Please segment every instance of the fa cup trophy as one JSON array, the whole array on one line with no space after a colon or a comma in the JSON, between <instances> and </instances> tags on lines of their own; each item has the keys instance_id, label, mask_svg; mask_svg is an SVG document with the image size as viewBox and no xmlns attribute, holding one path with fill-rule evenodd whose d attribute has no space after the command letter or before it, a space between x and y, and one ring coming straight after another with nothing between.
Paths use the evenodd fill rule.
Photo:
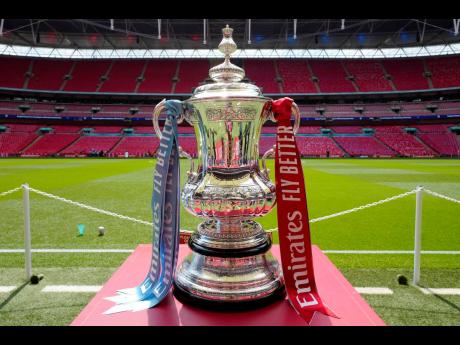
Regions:
<instances>
[{"instance_id":1,"label":"fa cup trophy","mask_svg":"<svg viewBox=\"0 0 460 345\"><path fill-rule=\"evenodd\" d=\"M209 75L214 82L197 87L190 98L182 102L177 100L162 101L154 109L153 124L160 141L154 175L152 200L153 228L152 258L149 272L143 282L137 287L118 290L117 295L105 298L117 303L104 314L147 309L159 305L173 287L176 298L181 302L221 310L247 309L264 305L288 295L289 301L298 314L309 324L316 311L330 316L336 316L322 302L315 283L303 169L295 138L300 122L300 115L296 105L290 97L275 100L265 97L257 86L243 82L244 70L230 62L230 55L237 49L232 37L232 28L223 28L223 39L218 48L225 56L224 62L210 69ZM184 119L194 127L198 148L198 165L192 164L183 191L179 190L179 154L191 158L178 144L177 125ZM179 246L179 197L188 212L203 219L187 243L192 251L176 269ZM278 202L277 217L282 268L270 252L271 242L270 236L253 218L263 216L272 210ZM262 126L268 119L277 123L276 146L264 154L259 168L259 142ZM264 159L274 154L276 187L270 180ZM164 129L160 130L159 117L164 110L166 114ZM296 121L291 125L292 113Z\"/></svg>"},{"instance_id":2,"label":"fa cup trophy","mask_svg":"<svg viewBox=\"0 0 460 345\"><path fill-rule=\"evenodd\" d=\"M240 81L246 76L244 70L230 62L230 56L237 48L232 38L232 27L223 28L223 38L218 48L225 56L224 62L210 69L209 75L214 82L197 87L190 98L182 102L179 122L184 119L194 127L198 149L198 164L188 172L188 179L181 193L181 198L186 210L195 216L202 217L203 221L189 239L188 244L192 251L177 268L174 280L174 295L182 302L211 308L228 309L250 308L260 306L285 297L284 279L279 264L270 251L271 245L270 235L253 218L263 216L270 212L276 203L275 185L270 181L265 164L265 157L273 153L273 148L262 159L262 168L259 167L259 140L263 124L268 120L275 120L271 111L272 100L264 96L256 85ZM166 106L164 100L156 106L153 118L154 128L159 138L162 134L157 120ZM294 134L300 123L299 111L294 102L291 109L295 117ZM179 147L181 154L188 155Z\"/></svg>"}]
</instances>

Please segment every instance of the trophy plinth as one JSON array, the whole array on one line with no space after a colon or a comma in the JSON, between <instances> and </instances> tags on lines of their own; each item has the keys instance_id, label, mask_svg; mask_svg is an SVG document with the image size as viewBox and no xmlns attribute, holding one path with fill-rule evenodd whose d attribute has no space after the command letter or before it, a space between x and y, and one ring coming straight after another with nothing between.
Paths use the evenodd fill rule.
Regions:
<instances>
[{"instance_id":1,"label":"trophy plinth","mask_svg":"<svg viewBox=\"0 0 460 345\"><path fill-rule=\"evenodd\" d=\"M225 62L212 68L209 73L214 82L197 87L191 97L183 102L184 119L194 126L198 148L198 164L189 174L181 196L185 209L192 214L205 219L190 238L189 245L192 251L177 268L174 284L174 293L179 300L209 308L234 309L257 307L285 296L284 282L278 262L270 253L271 240L260 224L252 219L269 213L276 203L275 188L267 173L259 168L259 140L263 123L271 117L270 109L271 99L263 96L257 86L241 82L244 76L244 70L230 62L230 55L237 49L232 37L232 28L223 28L223 39L218 49L225 55Z\"/></svg>"}]
</instances>

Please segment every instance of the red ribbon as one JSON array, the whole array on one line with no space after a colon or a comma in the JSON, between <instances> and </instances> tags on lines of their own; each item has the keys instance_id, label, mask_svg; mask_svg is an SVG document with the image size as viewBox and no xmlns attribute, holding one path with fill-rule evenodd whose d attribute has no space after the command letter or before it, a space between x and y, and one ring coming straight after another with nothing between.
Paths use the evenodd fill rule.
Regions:
<instances>
[{"instance_id":1,"label":"red ribbon","mask_svg":"<svg viewBox=\"0 0 460 345\"><path fill-rule=\"evenodd\" d=\"M317 290L314 277L311 243L305 186L301 161L290 120L293 100L286 97L272 102L272 110L277 120L277 131L275 165L277 207L279 239L283 272L288 297L291 304L299 315L300 315L309 325L316 311L329 316L338 317L323 304Z\"/></svg>"}]
</instances>

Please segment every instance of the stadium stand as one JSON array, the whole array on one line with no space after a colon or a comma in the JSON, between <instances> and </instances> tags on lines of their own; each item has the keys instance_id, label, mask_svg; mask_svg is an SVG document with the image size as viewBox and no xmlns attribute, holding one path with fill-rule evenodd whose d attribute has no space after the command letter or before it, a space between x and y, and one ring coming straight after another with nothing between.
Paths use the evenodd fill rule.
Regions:
<instances>
[{"instance_id":1,"label":"stadium stand","mask_svg":"<svg viewBox=\"0 0 460 345\"><path fill-rule=\"evenodd\" d=\"M118 126L103 126L97 125L99 126L94 126L94 128L93 128L95 133L120 133L122 129L122 127Z\"/></svg>"},{"instance_id":2,"label":"stadium stand","mask_svg":"<svg viewBox=\"0 0 460 345\"><path fill-rule=\"evenodd\" d=\"M259 144L259 155L261 156L267 151L273 147L276 143L276 137L274 136L261 136Z\"/></svg>"},{"instance_id":3,"label":"stadium stand","mask_svg":"<svg viewBox=\"0 0 460 345\"><path fill-rule=\"evenodd\" d=\"M146 62L142 60L117 60L113 65L107 76L106 74L107 79L103 83L99 91L102 92L119 92L134 93L138 79L141 75L142 70Z\"/></svg>"},{"instance_id":4,"label":"stadium stand","mask_svg":"<svg viewBox=\"0 0 460 345\"><path fill-rule=\"evenodd\" d=\"M183 136L179 138L179 145L188 153L193 157L197 157L197 147L196 138L193 136Z\"/></svg>"},{"instance_id":5,"label":"stadium stand","mask_svg":"<svg viewBox=\"0 0 460 345\"><path fill-rule=\"evenodd\" d=\"M388 81L384 77L384 73L380 62L376 61L357 61L351 60L349 61L345 61L344 64L349 72L354 78L354 80L360 92L370 92L389 91L393 91Z\"/></svg>"},{"instance_id":6,"label":"stadium stand","mask_svg":"<svg viewBox=\"0 0 460 345\"><path fill-rule=\"evenodd\" d=\"M62 85L64 81L64 77L69 73L74 62L71 60L59 60L37 59L33 61L32 74L28 82L28 89L48 90L52 90L56 91L60 90Z\"/></svg>"},{"instance_id":7,"label":"stadium stand","mask_svg":"<svg viewBox=\"0 0 460 345\"><path fill-rule=\"evenodd\" d=\"M377 132L375 136L382 142L392 149L396 151L399 155L407 157L432 157L436 156L436 153L414 135L409 134L405 133L389 132Z\"/></svg>"},{"instance_id":8,"label":"stadium stand","mask_svg":"<svg viewBox=\"0 0 460 345\"><path fill-rule=\"evenodd\" d=\"M61 133L57 134L51 133L43 135L36 141L25 150L22 152L21 156L48 156L56 154L63 149L79 138L81 136L78 134Z\"/></svg>"},{"instance_id":9,"label":"stadium stand","mask_svg":"<svg viewBox=\"0 0 460 345\"><path fill-rule=\"evenodd\" d=\"M279 74L283 81L283 91L286 93L316 93L317 91L315 86L311 79L310 73L308 69L307 62L304 60L297 61L297 60L280 60L277 62Z\"/></svg>"},{"instance_id":10,"label":"stadium stand","mask_svg":"<svg viewBox=\"0 0 460 345\"><path fill-rule=\"evenodd\" d=\"M367 156L374 157L392 157L396 155L406 157L428 157L437 156L458 157L460 153L460 146L458 136L449 130L454 124L425 124L427 125L404 126L390 125L366 126L366 128L373 129L375 133L362 134L363 127L357 126L334 126L330 127L310 126L300 126L297 142L303 156L316 157L325 157L328 150L331 157L340 157L344 155L349 155L353 157ZM95 151L104 153L110 157L124 156L127 151L130 157L139 157L150 156L155 152L159 142L155 135L152 127L144 126L127 127L119 126L107 126L97 125L84 127L93 129L93 135L86 135L81 132L84 126L70 125L39 125L31 124L5 123L0 126L6 128L6 132L0 133L1 144L0 149L0 156L12 156L21 154L25 156L48 156L57 154L67 156L85 156ZM179 126L179 144L193 156L197 156L196 140L192 126ZM262 156L275 142L275 127L264 126L259 146L259 152ZM52 128L52 133L37 135L37 130L42 127ZM405 127L416 128L417 134L409 134L404 131ZM124 128L132 128L134 134L127 135L122 133ZM320 132L324 128L333 130L328 135Z\"/></svg>"},{"instance_id":11,"label":"stadium stand","mask_svg":"<svg viewBox=\"0 0 460 345\"><path fill-rule=\"evenodd\" d=\"M180 61L180 65L178 79L175 89L175 93L191 93L193 89L200 85L208 76L209 71L210 67L209 61L200 59L201 60L184 60Z\"/></svg>"},{"instance_id":12,"label":"stadium stand","mask_svg":"<svg viewBox=\"0 0 460 345\"><path fill-rule=\"evenodd\" d=\"M109 60L96 61L92 60L79 60L76 64L70 79L67 82L64 88L64 91L95 92L101 82L101 78L108 70L111 65L111 61Z\"/></svg>"},{"instance_id":13,"label":"stadium stand","mask_svg":"<svg viewBox=\"0 0 460 345\"><path fill-rule=\"evenodd\" d=\"M334 126L336 127L331 127L334 133L362 133L362 127L358 126Z\"/></svg>"},{"instance_id":14,"label":"stadium stand","mask_svg":"<svg viewBox=\"0 0 460 345\"><path fill-rule=\"evenodd\" d=\"M276 79L277 78L276 73L274 62L273 60L263 60L251 59L244 62L244 67L247 77L262 89L263 93L280 93L280 89Z\"/></svg>"},{"instance_id":15,"label":"stadium stand","mask_svg":"<svg viewBox=\"0 0 460 345\"><path fill-rule=\"evenodd\" d=\"M17 132L13 133L4 133L0 134L0 156L5 157L18 155L22 149L31 144L38 136L38 135L34 133L22 132Z\"/></svg>"},{"instance_id":16,"label":"stadium stand","mask_svg":"<svg viewBox=\"0 0 460 345\"><path fill-rule=\"evenodd\" d=\"M153 134L154 132L154 130L152 126L138 126L133 128L135 133L138 134L142 133L143 134Z\"/></svg>"},{"instance_id":17,"label":"stadium stand","mask_svg":"<svg viewBox=\"0 0 460 345\"><path fill-rule=\"evenodd\" d=\"M460 115L460 101L420 101L418 102L403 102L352 104L331 104L299 105L299 109L303 118L338 118L361 117L388 117L411 116L451 115L453 114ZM150 118L155 105L99 104L59 103L45 102L41 103L37 102L26 102L0 101L0 114L20 115L24 113L18 107L22 105L27 105L31 108L23 114L31 116L59 116L117 118L142 117ZM55 107L62 107L61 113L56 112ZM137 109L136 113L130 113L131 108ZM92 113L93 108L99 109L96 113ZM399 111L392 110L392 107L398 107ZM426 107L434 106L432 111ZM357 111L361 108L361 112Z\"/></svg>"},{"instance_id":18,"label":"stadium stand","mask_svg":"<svg viewBox=\"0 0 460 345\"><path fill-rule=\"evenodd\" d=\"M319 134L320 132L321 127L319 126L300 126L298 132L300 134Z\"/></svg>"},{"instance_id":19,"label":"stadium stand","mask_svg":"<svg viewBox=\"0 0 460 345\"><path fill-rule=\"evenodd\" d=\"M322 61L312 60L309 63L315 76L318 78L319 87L321 92L325 93L344 92L355 92L353 85L350 81L346 79L347 76L345 71L342 66L340 61L326 60Z\"/></svg>"},{"instance_id":20,"label":"stadium stand","mask_svg":"<svg viewBox=\"0 0 460 345\"><path fill-rule=\"evenodd\" d=\"M83 127L79 126L65 125L53 125L49 127L52 127L55 133L75 133L80 132Z\"/></svg>"},{"instance_id":21,"label":"stadium stand","mask_svg":"<svg viewBox=\"0 0 460 345\"><path fill-rule=\"evenodd\" d=\"M178 133L181 134L194 134L195 132L193 127L189 126L178 126Z\"/></svg>"},{"instance_id":22,"label":"stadium stand","mask_svg":"<svg viewBox=\"0 0 460 345\"><path fill-rule=\"evenodd\" d=\"M78 140L71 145L66 148L61 152L60 151L61 156L86 156L93 152L101 152L106 153L111 150L116 143L123 137L117 136L83 136Z\"/></svg>"},{"instance_id":23,"label":"stadium stand","mask_svg":"<svg viewBox=\"0 0 460 345\"><path fill-rule=\"evenodd\" d=\"M150 60L144 73L143 80L140 85L138 91L140 93L146 93L150 92L155 93L172 93L172 80L176 72L177 66L177 61L173 60Z\"/></svg>"},{"instance_id":24,"label":"stadium stand","mask_svg":"<svg viewBox=\"0 0 460 345\"><path fill-rule=\"evenodd\" d=\"M424 59L358 60L320 60L248 59L243 62L247 76L267 93L281 93L278 81L282 82L284 93L297 93L366 92L393 91L392 83L396 90L424 90L430 87L425 72L429 72L434 88L460 87L460 56L432 57ZM209 61L201 59L181 60L164 59L114 60L97 60L42 59L0 57L0 87L37 89L88 92L163 93L172 93L175 76L177 79L175 93L189 93L208 77ZM422 62L426 60L426 71ZM317 84L313 81L317 77Z\"/></svg>"},{"instance_id":25,"label":"stadium stand","mask_svg":"<svg viewBox=\"0 0 460 345\"><path fill-rule=\"evenodd\" d=\"M400 59L396 60L382 60L383 65L388 73L392 78L394 84L397 90L420 90L429 88L427 80L424 76L424 69L422 60L418 59Z\"/></svg>"},{"instance_id":26,"label":"stadium stand","mask_svg":"<svg viewBox=\"0 0 460 345\"><path fill-rule=\"evenodd\" d=\"M419 138L423 140L429 146L443 156L454 157L460 157L460 146L456 135L452 133L418 133Z\"/></svg>"},{"instance_id":27,"label":"stadium stand","mask_svg":"<svg viewBox=\"0 0 460 345\"><path fill-rule=\"evenodd\" d=\"M157 137L147 136L127 136L122 139L119 144L110 151L109 156L114 157L121 157L125 156L126 151L129 157L138 157L153 156L157 149L159 144L159 140Z\"/></svg>"},{"instance_id":28,"label":"stadium stand","mask_svg":"<svg viewBox=\"0 0 460 345\"><path fill-rule=\"evenodd\" d=\"M9 132L17 132L34 133L41 127L40 125L32 124L33 125L25 124L18 124L12 123L6 125L9 130Z\"/></svg>"},{"instance_id":29,"label":"stadium stand","mask_svg":"<svg viewBox=\"0 0 460 345\"><path fill-rule=\"evenodd\" d=\"M299 136L297 139L297 144L301 155L308 157L327 157L329 152L329 157L344 157L344 152L336 144L330 137L318 136L312 137L314 136L305 137Z\"/></svg>"},{"instance_id":30,"label":"stadium stand","mask_svg":"<svg viewBox=\"0 0 460 345\"><path fill-rule=\"evenodd\" d=\"M431 148L437 152L442 156L453 157L460 157L460 145L458 137L453 133L449 129L450 125L419 125L415 126L418 130L417 136L425 143Z\"/></svg>"},{"instance_id":31,"label":"stadium stand","mask_svg":"<svg viewBox=\"0 0 460 345\"><path fill-rule=\"evenodd\" d=\"M459 86L460 76L460 57L434 57L426 60L427 66L430 73L431 71L431 79L432 79L434 88L443 88L454 87Z\"/></svg>"},{"instance_id":32,"label":"stadium stand","mask_svg":"<svg viewBox=\"0 0 460 345\"><path fill-rule=\"evenodd\" d=\"M0 57L0 86L10 88L23 88L24 86L25 76L28 70L31 63L31 59L21 58Z\"/></svg>"},{"instance_id":33,"label":"stadium stand","mask_svg":"<svg viewBox=\"0 0 460 345\"><path fill-rule=\"evenodd\" d=\"M388 148L375 140L375 138L369 136L351 137L346 137L338 136L333 138L350 156L355 157L365 156L372 157L392 157L396 155L393 151Z\"/></svg>"}]
</instances>

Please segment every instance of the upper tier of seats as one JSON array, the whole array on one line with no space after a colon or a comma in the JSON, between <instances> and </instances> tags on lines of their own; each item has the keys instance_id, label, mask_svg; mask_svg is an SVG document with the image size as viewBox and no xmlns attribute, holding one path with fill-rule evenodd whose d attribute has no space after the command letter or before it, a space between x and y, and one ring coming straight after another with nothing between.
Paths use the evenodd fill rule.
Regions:
<instances>
[{"instance_id":1,"label":"upper tier of seats","mask_svg":"<svg viewBox=\"0 0 460 345\"><path fill-rule=\"evenodd\" d=\"M428 59L426 62L428 71L433 75L431 77L433 84L434 89L435 88L459 87L460 71L460 58L456 57L438 57L436 58Z\"/></svg>"},{"instance_id":2,"label":"upper tier of seats","mask_svg":"<svg viewBox=\"0 0 460 345\"><path fill-rule=\"evenodd\" d=\"M460 56L424 58L367 60L271 59L247 59L243 61L243 66L250 81L261 87L264 93L300 93L371 92L401 90L420 90L432 88L460 87ZM59 91L145 93L189 93L208 78L209 67L221 60L193 59L171 60L173 59L93 60L37 59L13 57L0 57L0 87Z\"/></svg>"},{"instance_id":3,"label":"upper tier of seats","mask_svg":"<svg viewBox=\"0 0 460 345\"><path fill-rule=\"evenodd\" d=\"M345 61L344 66L351 77L352 75L356 85L360 92L386 91L392 91L390 83L385 79L383 67L379 61L366 61L353 60L349 61Z\"/></svg>"}]
</instances>

